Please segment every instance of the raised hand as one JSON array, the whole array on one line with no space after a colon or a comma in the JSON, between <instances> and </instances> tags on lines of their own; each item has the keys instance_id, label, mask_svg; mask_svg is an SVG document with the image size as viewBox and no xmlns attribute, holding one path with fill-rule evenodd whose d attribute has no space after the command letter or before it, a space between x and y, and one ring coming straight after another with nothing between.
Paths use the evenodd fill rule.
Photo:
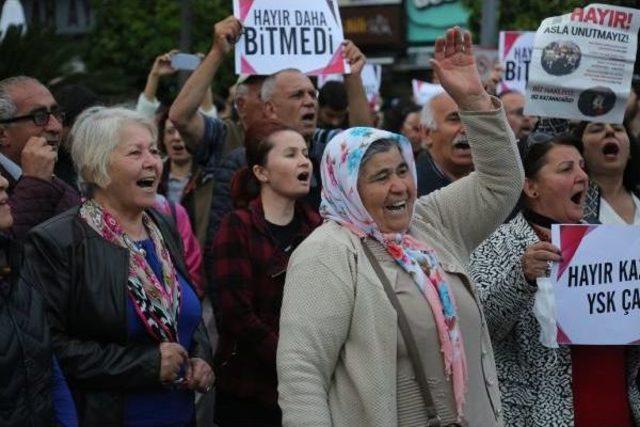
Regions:
<instances>
[{"instance_id":1,"label":"raised hand","mask_svg":"<svg viewBox=\"0 0 640 427\"><path fill-rule=\"evenodd\" d=\"M468 31L462 31L458 26L446 31L446 37L436 39L434 57L431 61L434 70L441 84L462 110L492 110L492 103L490 97L484 88L473 55L471 35Z\"/></svg>"},{"instance_id":2,"label":"raised hand","mask_svg":"<svg viewBox=\"0 0 640 427\"><path fill-rule=\"evenodd\" d=\"M213 45L212 49L218 50L220 54L225 54L229 52L242 33L242 25L240 21L233 16L229 16L223 20L216 23L213 30Z\"/></svg>"},{"instance_id":3,"label":"raised hand","mask_svg":"<svg viewBox=\"0 0 640 427\"><path fill-rule=\"evenodd\" d=\"M352 41L348 40L344 40L342 44L343 46L343 58L347 61L350 66L351 70L351 74L360 75L366 63L366 57L360 50Z\"/></svg>"},{"instance_id":4,"label":"raised hand","mask_svg":"<svg viewBox=\"0 0 640 427\"><path fill-rule=\"evenodd\" d=\"M173 74L178 71L171 66L171 56L179 50L173 50L169 52L156 57L150 72L151 75L157 77L162 77Z\"/></svg>"}]
</instances>

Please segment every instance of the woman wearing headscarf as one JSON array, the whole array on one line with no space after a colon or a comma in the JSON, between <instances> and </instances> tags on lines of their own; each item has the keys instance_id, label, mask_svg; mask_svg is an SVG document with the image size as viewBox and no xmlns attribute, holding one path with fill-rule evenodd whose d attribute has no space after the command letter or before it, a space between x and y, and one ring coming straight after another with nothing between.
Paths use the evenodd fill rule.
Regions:
<instances>
[{"instance_id":1,"label":"woman wearing headscarf","mask_svg":"<svg viewBox=\"0 0 640 427\"><path fill-rule=\"evenodd\" d=\"M130 110L99 107L82 114L72 129L72 157L90 196L83 204L40 225L31 232L25 247L25 262L21 274L28 283L40 286L45 294L54 351L66 376L76 402L80 426L181 426L192 425L194 416L194 391L208 391L213 382L211 349L201 319L201 308L184 263L182 247L176 231L162 215L152 210L163 166L156 143L156 128L149 120Z\"/></svg>"},{"instance_id":2,"label":"woman wearing headscarf","mask_svg":"<svg viewBox=\"0 0 640 427\"><path fill-rule=\"evenodd\" d=\"M637 348L621 346L561 346L557 348L544 347L540 340L541 328L534 313L538 278L548 276L550 262L561 260L559 249L550 243L551 224L581 223L589 183L580 140L568 134L532 133L523 147L522 154L525 176L525 183L521 199L521 211L513 220L502 226L471 255L470 270L479 290L494 348L506 425L521 426L557 425L596 426L633 426L640 422L640 397L635 383L640 365Z\"/></svg>"},{"instance_id":3,"label":"woman wearing headscarf","mask_svg":"<svg viewBox=\"0 0 640 427\"><path fill-rule=\"evenodd\" d=\"M323 199L320 212L326 221L308 237L292 255L287 273L281 316L277 359L280 403L284 426L311 425L423 426L439 420L442 425L465 424L483 426L501 425L500 401L489 334L476 295L465 268L470 252L502 222L517 200L523 179L514 139L499 102L484 91L471 53L471 36L455 28L436 42L434 67L443 86L458 104L472 150L477 171L445 188L416 201L416 175L411 144L402 136L370 128L351 128L330 140L322 160Z\"/></svg>"}]
</instances>

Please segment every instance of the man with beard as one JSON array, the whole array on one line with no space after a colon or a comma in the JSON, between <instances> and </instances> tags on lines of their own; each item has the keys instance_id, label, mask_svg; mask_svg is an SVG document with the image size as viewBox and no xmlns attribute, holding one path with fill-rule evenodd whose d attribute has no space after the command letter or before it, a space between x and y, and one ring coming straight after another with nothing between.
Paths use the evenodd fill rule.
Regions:
<instances>
[{"instance_id":1,"label":"man with beard","mask_svg":"<svg viewBox=\"0 0 640 427\"><path fill-rule=\"evenodd\" d=\"M64 114L49 90L36 79L24 76L18 76L0 80L0 172L9 182L8 190L9 202L15 219L9 233L18 240L24 237L30 228L80 203L79 193L54 175L54 167L61 138Z\"/></svg>"},{"instance_id":2,"label":"man with beard","mask_svg":"<svg viewBox=\"0 0 640 427\"><path fill-rule=\"evenodd\" d=\"M525 96L520 92L513 90L509 90L501 93L499 97L503 103L508 122L518 140L525 138L532 132L538 122L538 118L535 116L528 116L523 113L525 101Z\"/></svg>"},{"instance_id":3,"label":"man with beard","mask_svg":"<svg viewBox=\"0 0 640 427\"><path fill-rule=\"evenodd\" d=\"M422 153L416 161L417 166L418 196L426 195L449 184L454 181L467 175L473 170L473 163L465 129L460 119L458 106L450 96L443 92L429 99L421 111L421 133L428 150ZM421 159L420 156L427 156Z\"/></svg>"}]
</instances>

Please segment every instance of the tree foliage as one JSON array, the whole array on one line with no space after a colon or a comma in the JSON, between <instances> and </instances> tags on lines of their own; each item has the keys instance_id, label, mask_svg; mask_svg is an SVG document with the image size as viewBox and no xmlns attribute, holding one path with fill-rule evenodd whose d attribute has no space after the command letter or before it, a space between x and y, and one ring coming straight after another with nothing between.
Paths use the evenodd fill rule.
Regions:
<instances>
[{"instance_id":1,"label":"tree foliage","mask_svg":"<svg viewBox=\"0 0 640 427\"><path fill-rule=\"evenodd\" d=\"M536 31L543 19L552 16L556 16L568 13L577 7L583 7L592 2L586 2L583 0L532 0L520 1L498 0L499 4L499 21L498 28L501 30L525 30ZM479 34L482 15L482 8L483 0L463 0L463 3L469 8L471 12L469 25L475 36ZM636 0L609 0L604 3L636 8ZM479 40L478 36L473 39ZM598 3L594 0L593 3Z\"/></svg>"},{"instance_id":2,"label":"tree foliage","mask_svg":"<svg viewBox=\"0 0 640 427\"><path fill-rule=\"evenodd\" d=\"M128 0L92 0L92 6L95 12L95 25L87 39L83 59L88 67L89 73L106 75L110 77L93 82L93 86L100 92L120 97L131 97L142 91L147 75L155 57L172 49L178 48L181 23L180 2L175 0L142 0L133 2ZM191 27L192 51L207 53L211 45L213 24L231 13L231 2L220 0L191 0L193 21ZM233 80L231 61L227 60L221 69L216 80L217 87L227 87ZM177 86L175 78L161 85L159 98L169 98L176 95Z\"/></svg>"},{"instance_id":3,"label":"tree foliage","mask_svg":"<svg viewBox=\"0 0 640 427\"><path fill-rule=\"evenodd\" d=\"M34 77L43 82L49 82L74 73L72 61L77 52L73 45L67 43L52 30L40 27L31 27L22 35L22 26L11 25L6 31L0 44L0 80L9 77L19 75L28 75Z\"/></svg>"}]
</instances>

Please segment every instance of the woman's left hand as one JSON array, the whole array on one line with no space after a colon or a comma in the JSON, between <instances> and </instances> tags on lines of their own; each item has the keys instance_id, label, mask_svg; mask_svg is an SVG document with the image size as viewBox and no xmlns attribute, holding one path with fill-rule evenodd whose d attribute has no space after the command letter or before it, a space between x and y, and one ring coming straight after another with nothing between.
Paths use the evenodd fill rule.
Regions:
<instances>
[{"instance_id":1,"label":"woman's left hand","mask_svg":"<svg viewBox=\"0 0 640 427\"><path fill-rule=\"evenodd\" d=\"M468 31L464 31L457 27L447 30L445 37L438 38L435 43L434 57L431 61L434 70L442 86L462 110L492 110L492 100L484 88L473 56L471 35Z\"/></svg>"},{"instance_id":2,"label":"woman's left hand","mask_svg":"<svg viewBox=\"0 0 640 427\"><path fill-rule=\"evenodd\" d=\"M213 371L209 364L200 358L191 358L188 362L187 372L185 378L185 386L189 389L204 393L208 392L211 388L215 379Z\"/></svg>"}]
</instances>

